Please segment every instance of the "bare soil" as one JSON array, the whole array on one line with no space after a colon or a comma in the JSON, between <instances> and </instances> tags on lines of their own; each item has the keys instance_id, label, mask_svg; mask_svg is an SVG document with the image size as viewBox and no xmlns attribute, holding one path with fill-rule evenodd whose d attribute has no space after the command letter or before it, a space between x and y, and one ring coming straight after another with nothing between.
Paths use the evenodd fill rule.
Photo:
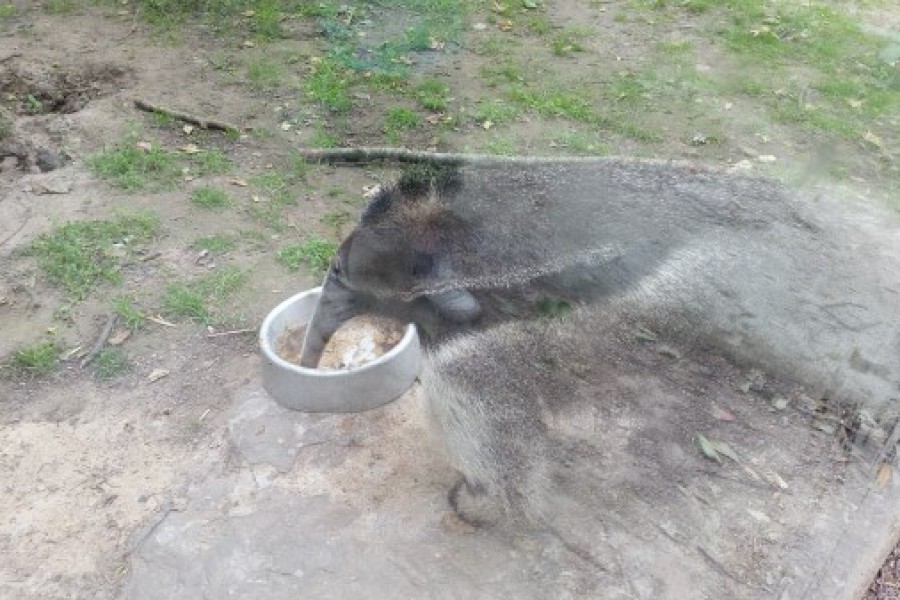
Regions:
<instances>
[{"instance_id":1,"label":"bare soil","mask_svg":"<svg viewBox=\"0 0 900 600\"><path fill-rule=\"evenodd\" d=\"M144 530L176 499L183 484L214 467L233 469L225 414L234 394L255 378L259 361L253 329L279 300L317 283L317 273L290 274L272 258L277 248L312 234L335 238L341 233L321 220L336 207L356 215L364 190L389 176L386 172L323 166L312 168L289 216L277 228L262 224L253 211L270 200L240 182L284 166L292 149L309 143L322 110L303 105L291 83L304 78L303 70L290 70L276 90L256 91L240 70L221 65L264 55L265 50L220 40L201 29L187 29L178 43L167 42L130 13L85 7L74 14L54 15L36 9L0 24L0 97L0 116L10 119L13 132L0 142L0 358L43 339L54 339L63 349L61 367L47 376L8 375L0 379L0 598L116 598L128 573L130 555ZM26 248L40 235L67 221L110 218L119 212L145 209L163 217L162 231L145 253L154 258L127 265L122 286L102 288L83 301L73 302L41 276ZM161 318L150 321L121 345L133 365L128 374L103 382L77 360L99 335L110 311L109 298L120 293L135 293L143 310L155 318L164 290L172 280L202 276L229 265L251 273L249 282L228 305L234 321L207 326ZM225 152L235 165L231 173L182 182L171 191L127 193L96 178L83 159L122 140L134 128L172 149L190 143ZM597 12L575 2L558 2L551 14L558 26L585 24L612 33L590 37L588 59L559 59L534 66L574 83L582 78L587 64L614 59L623 67L641 63L648 34L634 24L615 21L612 10ZM815 139L791 140L787 131L774 130L759 138L751 121L761 117L748 108L744 120L722 119L730 140L726 146L691 146L685 131L676 131L653 151L658 155L736 163L754 154L778 153L780 165L814 163ZM251 128L234 140L222 134L159 123L133 106L137 97ZM441 56L433 71L459 82L458 100L463 103L479 69L494 58L465 49ZM434 131L413 132L404 142L415 147L476 148L491 135L485 128L471 123L437 140ZM354 104L348 143L381 145L381 98ZM203 183L222 186L235 196L239 206L227 212L204 211L188 202L190 190ZM292 21L292 38L270 44L269 51L288 49L306 57L320 53L313 25ZM510 126L523 154L541 152L555 128L521 121ZM194 241L215 234L238 235L237 250L201 257ZM896 575L889 563L878 579L869 598L895 598ZM862 193L878 196L883 184L874 176L859 184ZM869 156L854 144L835 149L869 165ZM644 153L637 141L621 141L617 154ZM288 116L308 126L287 130L282 125ZM44 171L48 151L60 161ZM531 48L514 46L513 52L527 54Z\"/></svg>"}]
</instances>

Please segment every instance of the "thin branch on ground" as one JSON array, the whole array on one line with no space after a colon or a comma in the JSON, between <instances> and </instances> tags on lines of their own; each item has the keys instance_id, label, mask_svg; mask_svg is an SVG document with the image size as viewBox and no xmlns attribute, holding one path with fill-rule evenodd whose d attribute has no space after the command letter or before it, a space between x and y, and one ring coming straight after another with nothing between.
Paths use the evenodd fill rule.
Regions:
<instances>
[{"instance_id":1,"label":"thin branch on ground","mask_svg":"<svg viewBox=\"0 0 900 600\"><path fill-rule=\"evenodd\" d=\"M134 100L135 107L143 111L160 114L187 123L192 124L204 129L209 129L222 131L228 133L237 133L242 129L234 125L220 120L203 118L184 112L179 111L146 101L139 98Z\"/></svg>"},{"instance_id":2,"label":"thin branch on ground","mask_svg":"<svg viewBox=\"0 0 900 600\"><path fill-rule=\"evenodd\" d=\"M118 317L115 313L112 313L108 316L106 324L91 350L82 360L80 364L80 368L84 368L92 362L102 350L105 346L110 336Z\"/></svg>"}]
</instances>

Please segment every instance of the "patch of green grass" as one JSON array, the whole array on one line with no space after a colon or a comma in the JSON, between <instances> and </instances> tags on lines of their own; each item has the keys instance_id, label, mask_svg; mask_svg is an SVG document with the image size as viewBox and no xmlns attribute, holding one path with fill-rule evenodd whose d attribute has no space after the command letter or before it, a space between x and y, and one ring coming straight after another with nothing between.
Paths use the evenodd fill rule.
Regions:
<instances>
[{"instance_id":1,"label":"patch of green grass","mask_svg":"<svg viewBox=\"0 0 900 600\"><path fill-rule=\"evenodd\" d=\"M477 105L475 113L475 120L483 124L487 123L496 124L508 123L520 117L521 111L519 107L511 105L501 100L494 99L489 101L483 100Z\"/></svg>"},{"instance_id":2,"label":"patch of green grass","mask_svg":"<svg viewBox=\"0 0 900 600\"><path fill-rule=\"evenodd\" d=\"M595 156L606 155L610 153L609 147L605 144L601 142L596 134L575 130L571 130L555 136L551 139L551 144L556 147L565 149L567 154Z\"/></svg>"},{"instance_id":3,"label":"patch of green grass","mask_svg":"<svg viewBox=\"0 0 900 600\"><path fill-rule=\"evenodd\" d=\"M196 239L192 245L195 249L203 250L214 253L224 253L233 250L237 247L238 238L236 236L221 234L207 236Z\"/></svg>"},{"instance_id":4,"label":"patch of green grass","mask_svg":"<svg viewBox=\"0 0 900 600\"><path fill-rule=\"evenodd\" d=\"M341 146L340 138L333 133L328 131L323 127L317 127L310 141L310 146L318 148L333 148Z\"/></svg>"},{"instance_id":5,"label":"patch of green grass","mask_svg":"<svg viewBox=\"0 0 900 600\"><path fill-rule=\"evenodd\" d=\"M0 115L0 141L10 136L12 130L12 126L11 122L7 119Z\"/></svg>"},{"instance_id":6,"label":"patch of green grass","mask_svg":"<svg viewBox=\"0 0 900 600\"><path fill-rule=\"evenodd\" d=\"M550 43L550 47L553 54L560 57L566 57L585 50L581 42L588 36L588 32L583 29L565 29L551 38Z\"/></svg>"},{"instance_id":7,"label":"patch of green grass","mask_svg":"<svg viewBox=\"0 0 900 600\"><path fill-rule=\"evenodd\" d=\"M495 137L487 142L484 146L484 152L488 154L506 156L521 154L521 150L517 141L508 137Z\"/></svg>"},{"instance_id":8,"label":"patch of green grass","mask_svg":"<svg viewBox=\"0 0 900 600\"><path fill-rule=\"evenodd\" d=\"M111 149L105 150L88 157L87 164L95 173L127 191L172 189L186 172L200 176L212 173L223 173L230 169L230 161L226 155L218 150L202 151L191 154L186 154L165 149L151 142L149 146L139 146L135 138L131 136L122 143Z\"/></svg>"},{"instance_id":9,"label":"patch of green grass","mask_svg":"<svg viewBox=\"0 0 900 600\"><path fill-rule=\"evenodd\" d=\"M403 107L392 107L386 112L384 118L384 130L389 138L396 138L401 132L413 130L419 126L421 121L419 115L407 108Z\"/></svg>"},{"instance_id":10,"label":"patch of green grass","mask_svg":"<svg viewBox=\"0 0 900 600\"><path fill-rule=\"evenodd\" d=\"M325 214L321 219L322 223L333 229L335 233L335 237L341 238L344 226L351 221L351 217L350 213L344 210L336 210Z\"/></svg>"},{"instance_id":11,"label":"patch of green grass","mask_svg":"<svg viewBox=\"0 0 900 600\"><path fill-rule=\"evenodd\" d=\"M131 364L123 350L120 348L106 348L100 351L94 360L94 373L97 378L101 380L109 380L122 375L131 369Z\"/></svg>"},{"instance_id":12,"label":"patch of green grass","mask_svg":"<svg viewBox=\"0 0 900 600\"><path fill-rule=\"evenodd\" d=\"M187 155L188 168L192 174L200 176L211 174L219 174L228 172L231 168L231 161L225 153L219 150L206 150L193 154Z\"/></svg>"},{"instance_id":13,"label":"patch of green grass","mask_svg":"<svg viewBox=\"0 0 900 600\"><path fill-rule=\"evenodd\" d=\"M308 97L328 110L338 113L346 112L352 107L350 89L356 78L352 71L330 59L326 58L313 63L311 71L305 80L304 89Z\"/></svg>"},{"instance_id":14,"label":"patch of green grass","mask_svg":"<svg viewBox=\"0 0 900 600\"><path fill-rule=\"evenodd\" d=\"M251 63L247 70L247 75L249 82L251 88L258 91L265 91L277 88L284 77L284 72L282 66L276 62L266 58L263 58Z\"/></svg>"},{"instance_id":15,"label":"patch of green grass","mask_svg":"<svg viewBox=\"0 0 900 600\"><path fill-rule=\"evenodd\" d=\"M213 323L220 317L222 306L247 282L247 273L233 267L226 267L204 277L189 283L175 283L168 286L165 291L162 302L165 313L173 318L185 318L198 323L209 325Z\"/></svg>"},{"instance_id":16,"label":"patch of green grass","mask_svg":"<svg viewBox=\"0 0 900 600\"><path fill-rule=\"evenodd\" d=\"M148 149L139 148L132 143L127 143L115 149L103 151L88 158L87 163L90 168L103 178L110 180L119 187L131 191L140 190L151 186L160 188L169 186L181 176L176 154L153 145Z\"/></svg>"},{"instance_id":17,"label":"patch of green grass","mask_svg":"<svg viewBox=\"0 0 900 600\"><path fill-rule=\"evenodd\" d=\"M337 244L317 237L310 237L301 244L288 245L280 249L276 254L276 261L291 271L299 271L304 265L316 273L321 273L327 270L331 260L337 250Z\"/></svg>"},{"instance_id":18,"label":"patch of green grass","mask_svg":"<svg viewBox=\"0 0 900 600\"><path fill-rule=\"evenodd\" d=\"M117 316L119 321L127 328L132 331L143 329L145 316L142 310L137 306L134 298L126 295L120 295L112 298L112 307Z\"/></svg>"},{"instance_id":19,"label":"patch of green grass","mask_svg":"<svg viewBox=\"0 0 900 600\"><path fill-rule=\"evenodd\" d=\"M50 282L64 288L70 297L77 300L85 298L93 287L102 282L117 284L121 281L120 268L126 257L132 253L136 246L152 239L159 227L158 217L149 213L142 213L109 220L85 221L68 223L38 237L29 247L29 253L36 257L38 266Z\"/></svg>"},{"instance_id":20,"label":"patch of green grass","mask_svg":"<svg viewBox=\"0 0 900 600\"><path fill-rule=\"evenodd\" d=\"M429 78L418 84L413 90L413 94L420 106L426 110L437 112L448 110L449 102L449 97L450 87L442 81L434 78Z\"/></svg>"},{"instance_id":21,"label":"patch of green grass","mask_svg":"<svg viewBox=\"0 0 900 600\"><path fill-rule=\"evenodd\" d=\"M228 206L232 204L232 199L223 189L212 186L200 186L191 191L190 198L191 202L196 206L208 209L220 209Z\"/></svg>"},{"instance_id":22,"label":"patch of green grass","mask_svg":"<svg viewBox=\"0 0 900 600\"><path fill-rule=\"evenodd\" d=\"M15 372L27 374L35 376L47 374L55 368L60 354L60 349L56 342L52 341L43 342L17 350L12 354L11 361L11 366Z\"/></svg>"},{"instance_id":23,"label":"patch of green grass","mask_svg":"<svg viewBox=\"0 0 900 600\"><path fill-rule=\"evenodd\" d=\"M544 117L560 117L578 121L587 122L596 121L597 114L588 95L577 91L559 89L552 87L534 89L523 86L514 86L507 91L507 97L518 106L531 110Z\"/></svg>"},{"instance_id":24,"label":"patch of green grass","mask_svg":"<svg viewBox=\"0 0 900 600\"><path fill-rule=\"evenodd\" d=\"M511 59L502 61L489 63L480 68L480 74L485 84L489 87L498 87L507 84L523 84L526 80L523 69L518 63Z\"/></svg>"},{"instance_id":25,"label":"patch of green grass","mask_svg":"<svg viewBox=\"0 0 900 600\"><path fill-rule=\"evenodd\" d=\"M16 16L17 12L16 6L9 4L2 4L0 7L0 19L10 18Z\"/></svg>"},{"instance_id":26,"label":"patch of green grass","mask_svg":"<svg viewBox=\"0 0 900 600\"><path fill-rule=\"evenodd\" d=\"M44 3L44 7L47 12L53 14L72 14L79 5L73 0L49 0Z\"/></svg>"}]
</instances>

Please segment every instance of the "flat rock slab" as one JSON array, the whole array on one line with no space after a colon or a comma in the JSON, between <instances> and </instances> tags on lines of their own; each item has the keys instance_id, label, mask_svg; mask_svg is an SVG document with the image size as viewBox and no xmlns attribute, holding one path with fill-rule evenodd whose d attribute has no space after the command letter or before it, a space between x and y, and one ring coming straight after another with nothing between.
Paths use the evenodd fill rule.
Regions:
<instances>
[{"instance_id":1,"label":"flat rock slab","mask_svg":"<svg viewBox=\"0 0 900 600\"><path fill-rule=\"evenodd\" d=\"M603 459L594 464L600 514L587 514L578 506L563 512L551 531L530 532L470 527L448 510L447 492L457 477L446 465L427 428L417 387L387 407L355 415L310 415L281 409L254 383L235 396L228 423L233 453L228 465L191 483L183 495L137 537L124 599L265 598L775 598L856 599L862 592L896 536L900 488L885 472L877 450L884 441L849 440L841 434L839 420L795 390L767 381L765 395L753 391L761 375L743 373L725 364L703 364L647 348L660 362L654 367L640 366L642 377L616 382L617 388L640 391L607 414L593 415L604 435ZM697 433L713 443L728 440L720 463L703 456L697 445ZM773 406L773 397L788 399L788 407Z\"/></svg>"}]
</instances>

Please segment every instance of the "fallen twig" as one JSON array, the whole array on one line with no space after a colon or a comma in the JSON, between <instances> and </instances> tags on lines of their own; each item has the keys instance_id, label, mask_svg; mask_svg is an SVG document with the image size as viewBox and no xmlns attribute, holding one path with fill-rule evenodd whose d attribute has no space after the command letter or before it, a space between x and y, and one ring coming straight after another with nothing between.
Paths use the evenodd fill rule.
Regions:
<instances>
[{"instance_id":1,"label":"fallen twig","mask_svg":"<svg viewBox=\"0 0 900 600\"><path fill-rule=\"evenodd\" d=\"M205 336L208 338L214 338L235 335L243 334L248 333L255 333L257 330L254 328L244 328L246 329L241 329L219 332L209 333Z\"/></svg>"},{"instance_id":2,"label":"fallen twig","mask_svg":"<svg viewBox=\"0 0 900 600\"><path fill-rule=\"evenodd\" d=\"M31 212L30 209L26 217L16 230L14 231L2 240L0 240L0 246L4 246L19 234L25 227L29 221L31 217Z\"/></svg>"},{"instance_id":3,"label":"fallen twig","mask_svg":"<svg viewBox=\"0 0 900 600\"><path fill-rule=\"evenodd\" d=\"M107 341L118 318L115 313L111 313L108 317L107 322L100 335L91 350L82 360L80 364L80 368L84 368L91 363L102 350L106 344Z\"/></svg>"},{"instance_id":4,"label":"fallen twig","mask_svg":"<svg viewBox=\"0 0 900 600\"><path fill-rule=\"evenodd\" d=\"M173 323L167 321L157 316L155 317L151 315L145 315L145 319L160 325L168 327L177 327L177 325Z\"/></svg>"},{"instance_id":5,"label":"fallen twig","mask_svg":"<svg viewBox=\"0 0 900 600\"><path fill-rule=\"evenodd\" d=\"M9 55L2 58L0 58L0 64L1 64L14 59L20 57L24 54L20 53L13 53Z\"/></svg>"},{"instance_id":6,"label":"fallen twig","mask_svg":"<svg viewBox=\"0 0 900 600\"><path fill-rule=\"evenodd\" d=\"M142 99L134 99L134 105L139 109L148 112L161 114L205 129L210 129L222 131L229 133L237 133L241 130L236 126L226 122L213 119L206 119L158 105L154 104Z\"/></svg>"}]
</instances>

